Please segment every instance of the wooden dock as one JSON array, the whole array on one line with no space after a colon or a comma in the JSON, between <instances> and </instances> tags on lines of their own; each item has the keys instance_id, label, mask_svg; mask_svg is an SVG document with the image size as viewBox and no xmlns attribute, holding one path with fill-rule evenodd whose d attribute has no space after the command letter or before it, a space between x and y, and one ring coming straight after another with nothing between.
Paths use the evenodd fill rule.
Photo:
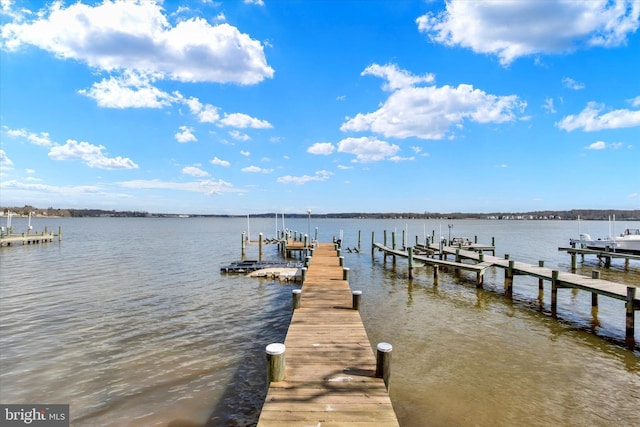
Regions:
<instances>
[{"instance_id":1,"label":"wooden dock","mask_svg":"<svg viewBox=\"0 0 640 427\"><path fill-rule=\"evenodd\" d=\"M377 363L358 310L354 309L354 297L348 283L348 270L343 265L343 259L333 243L319 243L313 250L301 292L300 306L294 310L284 344L286 348L284 381L271 382L257 426L399 426L384 380L376 376Z\"/></svg>"},{"instance_id":2,"label":"wooden dock","mask_svg":"<svg viewBox=\"0 0 640 427\"><path fill-rule=\"evenodd\" d=\"M28 245L52 242L57 238L60 243L62 236L61 227L58 233L50 232L46 230L43 232L9 233L0 235L0 246L10 246L16 244Z\"/></svg>"},{"instance_id":3,"label":"wooden dock","mask_svg":"<svg viewBox=\"0 0 640 427\"><path fill-rule=\"evenodd\" d=\"M640 310L640 295L637 291L638 286L617 283L600 279L598 272L593 272L592 277L588 277L568 272L561 272L544 266L542 261L536 266L529 264L510 260L508 255L503 258L487 255L480 251L466 250L460 248L432 244L427 247L433 255L437 254L439 258L427 258L426 264L434 266L434 277L438 277L436 273L440 266L476 271L478 288L482 286L481 273L482 269L490 267L499 267L505 269L505 294L511 297L515 275L529 275L539 279L539 290L542 291L544 281L549 281L551 285L551 310L555 315L557 308L557 294L559 288L572 288L590 292L592 296L592 306L597 308L599 295L625 301L626 321L625 336L630 345L634 345L634 319L635 311ZM392 255L404 257L409 259L409 268L411 277L412 262L416 259L422 261L421 257L413 256L411 250L396 250L388 248L378 243L372 242L372 255L375 248ZM449 255L456 256L456 262L446 260Z\"/></svg>"},{"instance_id":4,"label":"wooden dock","mask_svg":"<svg viewBox=\"0 0 640 427\"><path fill-rule=\"evenodd\" d=\"M559 247L558 251L566 251L571 257L571 266L572 270L576 270L577 266L577 255L581 255L583 262L585 255L595 255L600 261L604 261L605 268L609 268L611 265L611 260L615 258L625 259L625 270L629 270L629 260L640 261L640 255L637 255L606 250L599 250L584 248L578 248L571 246L573 247Z\"/></svg>"}]
</instances>

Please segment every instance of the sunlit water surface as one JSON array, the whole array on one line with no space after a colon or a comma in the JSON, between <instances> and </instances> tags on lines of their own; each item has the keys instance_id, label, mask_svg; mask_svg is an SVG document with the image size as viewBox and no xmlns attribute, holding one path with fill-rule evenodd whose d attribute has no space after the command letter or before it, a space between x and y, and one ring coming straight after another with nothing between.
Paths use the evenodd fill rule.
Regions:
<instances>
[{"instance_id":1,"label":"sunlit water surface","mask_svg":"<svg viewBox=\"0 0 640 427\"><path fill-rule=\"evenodd\" d=\"M266 391L263 347L284 339L291 312L291 290L300 285L219 273L220 266L241 259L241 233L248 229L246 218L134 219L98 218L75 219L34 219L35 229L64 230L61 243L0 248L0 400L4 403L69 403L73 426L255 426ZM549 283L540 302L537 279L517 275L512 300L503 296L504 271L497 269L486 272L484 289L475 289L475 274L441 274L435 287L431 268L419 267L409 281L406 260L385 260L379 252L371 253L372 232L381 243L384 230L395 233L400 246L403 230L411 244L429 234L442 235L463 236L488 244L495 238L498 257L508 253L511 259L570 271L570 256L557 250L579 234L577 221L491 221L335 220L308 218L287 220L288 229L317 235L322 242L343 234L345 263L350 269L350 287L363 291L361 314L372 344L383 341L394 344L390 395L402 426L550 426L633 426L640 420L640 350L625 348L625 303L600 296L598 311L592 312L590 293L560 289L557 317L551 316ZM597 268L605 279L639 286L640 264L632 261L627 272L619 259L608 270L591 257L578 265L578 273L588 275ZM275 219L251 219L251 238L275 236ZM581 230L595 237L609 234L607 222L581 222ZM264 257L277 258L275 245L264 245ZM257 258L257 245L247 247L247 258ZM27 227L25 220L13 219L15 230ZM638 223L618 223L616 228L638 227ZM360 239L360 254L345 249L357 247ZM634 337L640 343L640 325Z\"/></svg>"}]
</instances>

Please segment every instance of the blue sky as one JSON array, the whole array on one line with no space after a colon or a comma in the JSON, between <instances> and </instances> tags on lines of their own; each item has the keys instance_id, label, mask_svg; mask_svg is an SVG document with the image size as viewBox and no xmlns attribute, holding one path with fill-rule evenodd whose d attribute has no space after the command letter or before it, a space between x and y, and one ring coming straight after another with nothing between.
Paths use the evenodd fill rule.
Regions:
<instances>
[{"instance_id":1,"label":"blue sky","mask_svg":"<svg viewBox=\"0 0 640 427\"><path fill-rule=\"evenodd\" d=\"M605 209L640 209L640 1L338 1L111 1L53 2L0 0L2 23L0 45L0 203L4 205L222 214L371 212L513 212L582 208Z\"/></svg>"}]
</instances>

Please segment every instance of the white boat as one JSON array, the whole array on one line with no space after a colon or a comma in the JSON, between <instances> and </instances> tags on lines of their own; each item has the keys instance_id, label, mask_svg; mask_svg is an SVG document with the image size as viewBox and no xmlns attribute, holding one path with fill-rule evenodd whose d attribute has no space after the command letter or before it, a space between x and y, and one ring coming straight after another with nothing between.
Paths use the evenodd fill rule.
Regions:
<instances>
[{"instance_id":1,"label":"white boat","mask_svg":"<svg viewBox=\"0 0 640 427\"><path fill-rule=\"evenodd\" d=\"M618 236L616 236L593 240L589 234L583 233L580 234L580 239L575 240L571 239L572 244L580 245L580 247L584 248L600 250L608 250L621 253L640 254L640 229L635 229L627 228L623 233Z\"/></svg>"}]
</instances>

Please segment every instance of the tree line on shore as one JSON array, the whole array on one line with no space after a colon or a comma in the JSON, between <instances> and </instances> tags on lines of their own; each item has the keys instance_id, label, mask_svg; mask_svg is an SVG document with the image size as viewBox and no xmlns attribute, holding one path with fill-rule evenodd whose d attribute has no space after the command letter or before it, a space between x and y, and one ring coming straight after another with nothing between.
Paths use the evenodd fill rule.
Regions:
<instances>
[{"instance_id":1,"label":"tree line on shore","mask_svg":"<svg viewBox=\"0 0 640 427\"><path fill-rule=\"evenodd\" d=\"M579 218L583 220L606 220L615 217L616 220L640 220L640 210L609 210L587 209L575 209L571 210L518 212L469 213L461 212L447 213L425 212L404 212L366 213L362 212L317 214L301 213L284 213L287 218L307 218L309 215L314 218L341 218L364 219L488 219L531 220L575 220ZM10 211L15 216L28 216L30 212L33 216L54 217L158 217L246 217L246 215L212 214L195 214L151 213L143 211L124 211L93 209L58 209L51 207L42 209L28 205L21 207L0 207L0 211L4 216ZM276 213L270 213L252 214L251 217L275 217Z\"/></svg>"}]
</instances>

